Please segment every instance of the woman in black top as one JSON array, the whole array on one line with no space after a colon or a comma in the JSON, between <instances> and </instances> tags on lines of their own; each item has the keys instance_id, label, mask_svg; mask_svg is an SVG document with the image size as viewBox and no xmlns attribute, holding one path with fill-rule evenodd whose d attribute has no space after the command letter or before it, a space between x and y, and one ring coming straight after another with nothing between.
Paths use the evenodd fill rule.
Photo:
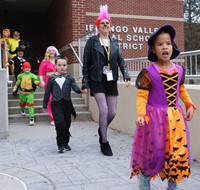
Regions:
<instances>
[{"instance_id":1,"label":"woman in black top","mask_svg":"<svg viewBox=\"0 0 200 190\"><path fill-rule=\"evenodd\" d=\"M107 139L107 128L116 115L117 103L118 90L117 86L118 74L118 68L120 68L125 82L127 87L130 85L130 77L127 70L126 64L123 57L118 44L117 40L110 37L109 34L112 23L107 11L108 7L105 5L100 7L100 14L96 21L96 26L98 29L98 35L91 37L87 42L84 50L83 65L83 75L82 88L90 89L91 95L95 97L99 110L99 127L98 131L99 135L99 140L101 148L102 153L107 156L113 156L112 150Z\"/></svg>"}]
</instances>

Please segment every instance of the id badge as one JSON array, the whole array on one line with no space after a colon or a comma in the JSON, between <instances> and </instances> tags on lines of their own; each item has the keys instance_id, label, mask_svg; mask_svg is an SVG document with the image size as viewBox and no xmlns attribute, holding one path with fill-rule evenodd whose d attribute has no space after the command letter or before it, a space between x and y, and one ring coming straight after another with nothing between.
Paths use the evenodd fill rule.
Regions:
<instances>
[{"instance_id":1,"label":"id badge","mask_svg":"<svg viewBox=\"0 0 200 190\"><path fill-rule=\"evenodd\" d=\"M103 74L107 74L108 70L109 72L108 66L104 66L103 69Z\"/></svg>"},{"instance_id":2,"label":"id badge","mask_svg":"<svg viewBox=\"0 0 200 190\"><path fill-rule=\"evenodd\" d=\"M110 71L107 71L106 75L107 79L107 81L112 81L113 79L113 75L112 70L108 70Z\"/></svg>"}]
</instances>

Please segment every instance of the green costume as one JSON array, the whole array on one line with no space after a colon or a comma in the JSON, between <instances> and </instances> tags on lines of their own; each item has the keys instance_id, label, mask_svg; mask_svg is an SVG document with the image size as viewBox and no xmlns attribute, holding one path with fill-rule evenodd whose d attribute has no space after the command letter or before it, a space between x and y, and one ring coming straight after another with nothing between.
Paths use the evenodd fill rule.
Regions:
<instances>
[{"instance_id":1,"label":"green costume","mask_svg":"<svg viewBox=\"0 0 200 190\"><path fill-rule=\"evenodd\" d=\"M25 72L19 75L18 75L16 84L15 84L14 88L18 88L16 87L20 86L20 95L19 93L20 101L20 111L24 112L23 111L25 110L25 107L27 104L29 112L29 116L30 118L34 118L34 84L39 87L40 83L37 76L34 74L30 72Z\"/></svg>"}]
</instances>

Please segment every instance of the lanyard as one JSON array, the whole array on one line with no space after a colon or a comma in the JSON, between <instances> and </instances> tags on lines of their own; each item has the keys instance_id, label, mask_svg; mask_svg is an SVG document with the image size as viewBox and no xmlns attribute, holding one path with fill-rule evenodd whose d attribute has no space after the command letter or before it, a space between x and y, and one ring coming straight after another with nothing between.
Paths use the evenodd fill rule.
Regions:
<instances>
[{"instance_id":1,"label":"lanyard","mask_svg":"<svg viewBox=\"0 0 200 190\"><path fill-rule=\"evenodd\" d=\"M106 47L102 38L100 36L100 39L107 54L108 64L108 70L110 70L110 39L108 39L108 50Z\"/></svg>"}]
</instances>

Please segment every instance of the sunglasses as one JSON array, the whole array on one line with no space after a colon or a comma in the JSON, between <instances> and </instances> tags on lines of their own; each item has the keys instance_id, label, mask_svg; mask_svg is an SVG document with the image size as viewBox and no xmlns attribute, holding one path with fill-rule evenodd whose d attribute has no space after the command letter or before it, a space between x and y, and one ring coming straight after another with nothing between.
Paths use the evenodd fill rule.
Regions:
<instances>
[{"instance_id":1,"label":"sunglasses","mask_svg":"<svg viewBox=\"0 0 200 190\"><path fill-rule=\"evenodd\" d=\"M107 22L102 22L99 24L105 25L109 25L111 23Z\"/></svg>"}]
</instances>

